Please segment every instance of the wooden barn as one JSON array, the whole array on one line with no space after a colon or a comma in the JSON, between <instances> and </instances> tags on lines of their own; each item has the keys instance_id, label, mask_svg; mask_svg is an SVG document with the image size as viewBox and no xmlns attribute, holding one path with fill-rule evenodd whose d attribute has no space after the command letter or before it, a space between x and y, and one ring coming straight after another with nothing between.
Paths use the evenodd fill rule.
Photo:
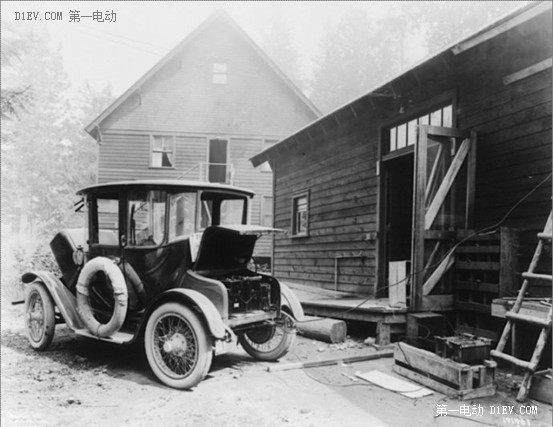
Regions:
<instances>
[{"instance_id":1,"label":"wooden barn","mask_svg":"<svg viewBox=\"0 0 553 427\"><path fill-rule=\"evenodd\" d=\"M205 21L86 127L86 131L99 142L98 182L147 178L177 178L228 183L252 189L256 194L251 212L251 222L257 224L272 224L272 171L267 167L255 170L247 159L281 139L294 130L316 119L320 114L314 106L235 22L226 12L220 10ZM258 256L271 256L270 240L265 240L257 253Z\"/></svg>"},{"instance_id":2,"label":"wooden barn","mask_svg":"<svg viewBox=\"0 0 553 427\"><path fill-rule=\"evenodd\" d=\"M273 273L282 280L301 285L317 298L303 297L305 312L349 319L376 321L380 335L405 331L406 312L449 311L456 313L458 324L498 332L491 314L493 299L515 295L536 243L536 231L542 231L551 208L552 132L552 15L550 2L532 3L455 44L368 93L309 124L250 159L255 167L269 162L274 174L274 226L289 231L275 239ZM534 296L551 295L551 280L533 285ZM541 267L551 275L551 262Z\"/></svg>"}]
</instances>

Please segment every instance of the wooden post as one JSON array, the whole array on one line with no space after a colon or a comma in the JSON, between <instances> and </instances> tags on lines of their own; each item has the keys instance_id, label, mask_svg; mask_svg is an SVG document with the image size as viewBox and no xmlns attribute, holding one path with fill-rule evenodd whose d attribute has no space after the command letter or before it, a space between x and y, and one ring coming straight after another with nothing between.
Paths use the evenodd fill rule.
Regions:
<instances>
[{"instance_id":1,"label":"wooden post","mask_svg":"<svg viewBox=\"0 0 553 427\"><path fill-rule=\"evenodd\" d=\"M376 344L380 346L386 345L390 344L390 324L387 324L382 321L381 321L377 323L377 331Z\"/></svg>"}]
</instances>

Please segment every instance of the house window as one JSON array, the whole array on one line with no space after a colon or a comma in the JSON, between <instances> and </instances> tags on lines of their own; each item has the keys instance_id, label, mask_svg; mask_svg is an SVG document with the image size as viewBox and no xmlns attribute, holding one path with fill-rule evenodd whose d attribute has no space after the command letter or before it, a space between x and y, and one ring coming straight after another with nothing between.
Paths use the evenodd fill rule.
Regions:
<instances>
[{"instance_id":1,"label":"house window","mask_svg":"<svg viewBox=\"0 0 553 427\"><path fill-rule=\"evenodd\" d=\"M271 139L267 139L263 141L263 145L262 150L263 151L269 148L278 142L278 140ZM260 170L263 172L272 172L271 167L268 161L266 161L260 166Z\"/></svg>"},{"instance_id":2,"label":"house window","mask_svg":"<svg viewBox=\"0 0 553 427\"><path fill-rule=\"evenodd\" d=\"M308 192L304 192L293 197L292 200L292 236L307 236L308 234L309 196Z\"/></svg>"},{"instance_id":3,"label":"house window","mask_svg":"<svg viewBox=\"0 0 553 427\"><path fill-rule=\"evenodd\" d=\"M405 122L399 124L389 129L389 152L401 149L405 147L415 145L417 134L416 130L418 125L429 125L447 127L453 127L453 112L452 105L450 104L441 108L430 111L430 112Z\"/></svg>"},{"instance_id":4,"label":"house window","mask_svg":"<svg viewBox=\"0 0 553 427\"><path fill-rule=\"evenodd\" d=\"M213 73L212 80L213 84L227 84L227 63L223 63L222 62L218 63L213 63Z\"/></svg>"},{"instance_id":5,"label":"house window","mask_svg":"<svg viewBox=\"0 0 553 427\"><path fill-rule=\"evenodd\" d=\"M170 168L174 168L174 152L175 150L174 137L170 136L152 136L151 143L151 147L150 166L153 167L163 168L165 167Z\"/></svg>"}]
</instances>

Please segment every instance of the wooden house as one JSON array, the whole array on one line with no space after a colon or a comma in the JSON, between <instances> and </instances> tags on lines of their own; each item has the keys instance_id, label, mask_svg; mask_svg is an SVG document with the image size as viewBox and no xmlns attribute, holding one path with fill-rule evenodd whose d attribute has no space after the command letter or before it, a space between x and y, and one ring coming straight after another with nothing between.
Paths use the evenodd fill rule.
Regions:
<instances>
[{"instance_id":1,"label":"wooden house","mask_svg":"<svg viewBox=\"0 0 553 427\"><path fill-rule=\"evenodd\" d=\"M99 142L98 182L147 178L175 178L230 183L253 190L256 194L251 211L251 223L272 224L272 173L269 167L254 169L248 161L250 157L318 117L318 110L233 20L222 10L215 13L180 43L93 121L85 130ZM270 255L270 241L266 240L256 255Z\"/></svg>"},{"instance_id":2,"label":"wooden house","mask_svg":"<svg viewBox=\"0 0 553 427\"><path fill-rule=\"evenodd\" d=\"M534 249L536 235L524 231L542 229L551 208L552 136L551 132L552 28L551 3L539 2L530 4L453 45L366 94L309 124L250 159L255 167L269 161L274 174L274 226L289 231L275 240L273 273L283 280L328 290L353 293L361 297L393 297L400 301L402 285L409 311L448 310L489 315L492 298L516 293L527 252ZM343 314L344 318L364 319L355 315L357 306ZM340 312L310 310L311 312L341 317ZM551 286L547 284L535 292L551 295Z\"/></svg>"}]
</instances>

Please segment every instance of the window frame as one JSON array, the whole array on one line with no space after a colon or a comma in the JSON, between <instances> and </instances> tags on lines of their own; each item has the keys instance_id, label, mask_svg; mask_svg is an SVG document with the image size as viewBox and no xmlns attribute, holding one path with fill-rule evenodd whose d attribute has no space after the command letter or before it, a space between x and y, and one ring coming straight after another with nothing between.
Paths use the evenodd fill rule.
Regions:
<instances>
[{"instance_id":1,"label":"window frame","mask_svg":"<svg viewBox=\"0 0 553 427\"><path fill-rule=\"evenodd\" d=\"M212 84L217 85L224 85L228 84L228 62L212 62Z\"/></svg>"},{"instance_id":2,"label":"window frame","mask_svg":"<svg viewBox=\"0 0 553 427\"><path fill-rule=\"evenodd\" d=\"M457 125L458 93L457 89L453 89L445 91L434 96L413 104L409 106L408 111L397 114L384 121L380 127L380 143L379 148L380 154L379 156L382 161L413 152L415 145L407 145L401 148L394 150L390 150L390 134L392 129L408 123L421 117L426 116L435 111L451 105L451 127L456 129Z\"/></svg>"},{"instance_id":3,"label":"window frame","mask_svg":"<svg viewBox=\"0 0 553 427\"><path fill-rule=\"evenodd\" d=\"M310 190L306 190L294 193L291 199L291 238L301 238L309 236L309 219L310 197ZM298 226L299 221L297 219L297 215L299 211L297 201L304 198L305 198L305 230L299 231Z\"/></svg>"},{"instance_id":4,"label":"window frame","mask_svg":"<svg viewBox=\"0 0 553 427\"><path fill-rule=\"evenodd\" d=\"M167 135L151 134L150 137L149 167L156 169L175 169L176 151L176 139L174 135ZM170 162L171 160L171 166L164 166L162 165L158 166L154 165L153 158L154 153L171 153ZM162 150L154 150L155 140L157 138L162 138ZM166 138L171 140L171 151L166 151L163 149L164 143ZM163 164L163 158L162 161Z\"/></svg>"},{"instance_id":5,"label":"window frame","mask_svg":"<svg viewBox=\"0 0 553 427\"><path fill-rule=\"evenodd\" d=\"M120 247L121 243L121 233L122 217L124 208L124 204L121 193L118 191L109 191L105 192L97 192L91 193L86 196L87 211L88 241L89 245L93 247L109 247L113 248ZM98 209L98 199L105 200L114 200L117 205L116 219L117 223L117 228L113 230L100 227L100 221ZM116 236L116 244L101 242L100 235L100 230L110 230L115 232ZM110 197L112 196L116 196L116 198Z\"/></svg>"},{"instance_id":6,"label":"window frame","mask_svg":"<svg viewBox=\"0 0 553 427\"><path fill-rule=\"evenodd\" d=\"M157 248L166 244L168 237L168 222L167 224L169 204L168 206L169 193L165 190L152 187L133 190L126 193L124 199L125 208L124 212L125 218L124 222L127 247L135 249L140 249ZM133 199L132 196L143 192L146 196L146 203L148 207L147 215L148 229L151 227L152 236L154 235L156 214L154 206L156 204L152 195L155 192L161 192L163 200L157 204L159 205L163 205L162 228L162 237L160 241L152 244L138 244L132 239L131 226L131 208L130 203Z\"/></svg>"},{"instance_id":7,"label":"window frame","mask_svg":"<svg viewBox=\"0 0 553 427\"><path fill-rule=\"evenodd\" d=\"M170 243L182 240L189 239L191 235L197 233L198 229L199 193L195 190L186 191L170 192L167 193L168 213L167 212L168 223L166 233L168 243ZM172 221L172 213L173 206L172 202L176 197L183 194L189 194L193 195L194 203L194 208L192 213L193 225L193 232L187 235L182 234L178 236L175 233L175 236L171 236L172 226L171 219Z\"/></svg>"},{"instance_id":8,"label":"window frame","mask_svg":"<svg viewBox=\"0 0 553 427\"><path fill-rule=\"evenodd\" d=\"M432 126L450 127L454 128L454 123L453 102L449 102L444 104L427 109L422 112L391 126L387 126L385 130L387 134L387 141L386 154L393 153L416 145L416 127L422 124L428 124ZM445 111L449 111L449 126L445 126L444 123L446 116ZM436 120L436 114L439 114L439 125L432 122ZM393 134L395 141L392 141L391 134Z\"/></svg>"}]
</instances>

